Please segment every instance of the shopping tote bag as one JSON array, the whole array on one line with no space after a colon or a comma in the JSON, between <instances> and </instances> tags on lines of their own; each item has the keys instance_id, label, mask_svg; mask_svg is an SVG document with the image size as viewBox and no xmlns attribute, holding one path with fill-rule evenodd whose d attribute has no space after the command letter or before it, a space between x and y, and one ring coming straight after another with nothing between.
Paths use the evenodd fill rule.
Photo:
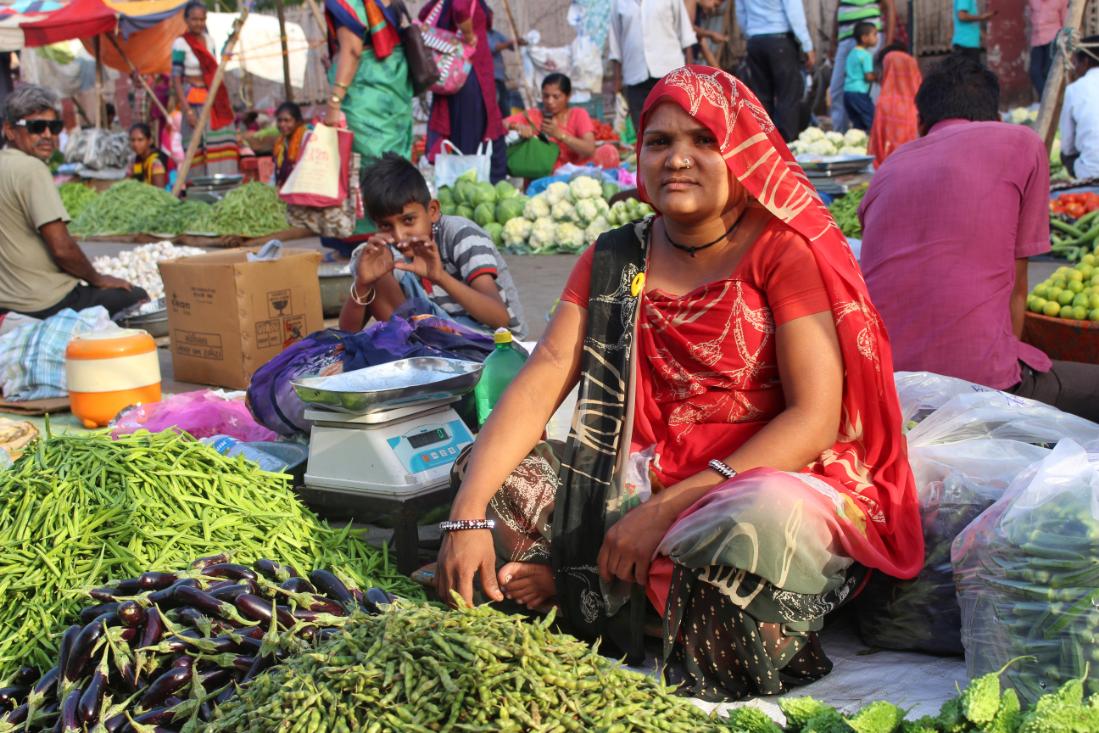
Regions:
<instances>
[{"instance_id":1,"label":"shopping tote bag","mask_svg":"<svg viewBox=\"0 0 1099 733\"><path fill-rule=\"evenodd\" d=\"M348 172L352 148L353 134L348 130L318 124L306 139L301 157L278 194L286 204L322 208L341 206L349 195Z\"/></svg>"},{"instance_id":2,"label":"shopping tote bag","mask_svg":"<svg viewBox=\"0 0 1099 733\"><path fill-rule=\"evenodd\" d=\"M470 170L476 171L477 180L483 182L490 182L491 166L491 151L492 141L484 141L478 148L475 154L464 155L450 140L443 140L434 160L435 172L435 183L436 187L452 186L458 177Z\"/></svg>"}]
</instances>

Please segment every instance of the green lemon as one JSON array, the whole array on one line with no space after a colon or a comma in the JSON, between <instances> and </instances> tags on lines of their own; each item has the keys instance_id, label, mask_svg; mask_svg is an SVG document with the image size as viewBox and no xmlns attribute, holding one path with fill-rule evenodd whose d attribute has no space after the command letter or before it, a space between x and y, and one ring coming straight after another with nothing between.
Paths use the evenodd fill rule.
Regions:
<instances>
[{"instance_id":1,"label":"green lemon","mask_svg":"<svg viewBox=\"0 0 1099 733\"><path fill-rule=\"evenodd\" d=\"M1090 297L1088 293L1080 292L1074 298L1072 304L1075 307L1082 307L1087 308L1090 303Z\"/></svg>"},{"instance_id":2,"label":"green lemon","mask_svg":"<svg viewBox=\"0 0 1099 733\"><path fill-rule=\"evenodd\" d=\"M1026 309L1033 312L1040 312L1044 307L1045 300L1034 295L1029 295L1026 302Z\"/></svg>"},{"instance_id":3,"label":"green lemon","mask_svg":"<svg viewBox=\"0 0 1099 733\"><path fill-rule=\"evenodd\" d=\"M1088 313L1088 320L1095 321L1099 321L1099 308L1092 308Z\"/></svg>"},{"instance_id":4,"label":"green lemon","mask_svg":"<svg viewBox=\"0 0 1099 733\"><path fill-rule=\"evenodd\" d=\"M1084 273L1077 269L1073 269L1066 273L1066 277L1070 283L1074 281L1082 281L1084 277Z\"/></svg>"},{"instance_id":5,"label":"green lemon","mask_svg":"<svg viewBox=\"0 0 1099 733\"><path fill-rule=\"evenodd\" d=\"M1055 287L1063 289L1067 284L1067 279L1062 276L1056 276L1051 279L1051 284Z\"/></svg>"},{"instance_id":6,"label":"green lemon","mask_svg":"<svg viewBox=\"0 0 1099 733\"><path fill-rule=\"evenodd\" d=\"M1092 291L1090 295L1088 304L1090 308L1099 308L1099 292Z\"/></svg>"},{"instance_id":7,"label":"green lemon","mask_svg":"<svg viewBox=\"0 0 1099 733\"><path fill-rule=\"evenodd\" d=\"M1068 290L1074 293L1078 293L1084 291L1084 285L1082 281L1078 280L1072 280L1068 282L1067 287Z\"/></svg>"},{"instance_id":8,"label":"green lemon","mask_svg":"<svg viewBox=\"0 0 1099 733\"><path fill-rule=\"evenodd\" d=\"M1033 295L1043 298L1047 298L1050 287L1047 283L1042 283L1035 287L1033 291Z\"/></svg>"},{"instance_id":9,"label":"green lemon","mask_svg":"<svg viewBox=\"0 0 1099 733\"><path fill-rule=\"evenodd\" d=\"M1093 254L1089 253L1084 255L1081 260L1083 264L1094 266L1097 264L1097 257Z\"/></svg>"},{"instance_id":10,"label":"green lemon","mask_svg":"<svg viewBox=\"0 0 1099 733\"><path fill-rule=\"evenodd\" d=\"M1054 317L1058 316L1061 309L1061 307L1057 302L1050 300L1045 304L1043 312L1047 316Z\"/></svg>"},{"instance_id":11,"label":"green lemon","mask_svg":"<svg viewBox=\"0 0 1099 733\"><path fill-rule=\"evenodd\" d=\"M1083 278L1090 278L1094 274L1095 268L1091 265L1083 263L1077 265L1077 271L1081 273Z\"/></svg>"},{"instance_id":12,"label":"green lemon","mask_svg":"<svg viewBox=\"0 0 1099 733\"><path fill-rule=\"evenodd\" d=\"M1057 298L1058 303L1062 305L1067 305L1071 303L1075 296L1075 292L1071 290L1067 289L1060 292Z\"/></svg>"},{"instance_id":13,"label":"green lemon","mask_svg":"<svg viewBox=\"0 0 1099 733\"><path fill-rule=\"evenodd\" d=\"M1086 320L1088 311L1086 307L1082 306L1074 306L1072 310L1072 317L1076 320Z\"/></svg>"}]
</instances>

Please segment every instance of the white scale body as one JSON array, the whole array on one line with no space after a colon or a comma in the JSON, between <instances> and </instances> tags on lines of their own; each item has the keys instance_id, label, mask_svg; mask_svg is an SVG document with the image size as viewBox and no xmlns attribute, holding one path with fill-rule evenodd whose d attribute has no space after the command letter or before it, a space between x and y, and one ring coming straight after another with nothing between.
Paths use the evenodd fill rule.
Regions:
<instances>
[{"instance_id":1,"label":"white scale body","mask_svg":"<svg viewBox=\"0 0 1099 733\"><path fill-rule=\"evenodd\" d=\"M311 489L401 501L432 492L449 483L451 469L460 452L474 440L471 432L452 407L453 398L357 415L344 413L313 407L306 408L305 417L313 423L304 485Z\"/></svg>"}]
</instances>

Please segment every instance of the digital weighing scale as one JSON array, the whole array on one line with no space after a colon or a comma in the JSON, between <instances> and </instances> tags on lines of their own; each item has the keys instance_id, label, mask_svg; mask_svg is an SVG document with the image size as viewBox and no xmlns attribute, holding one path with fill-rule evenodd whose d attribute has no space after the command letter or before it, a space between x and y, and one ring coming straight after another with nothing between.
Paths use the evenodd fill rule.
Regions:
<instances>
[{"instance_id":1,"label":"digital weighing scale","mask_svg":"<svg viewBox=\"0 0 1099 733\"><path fill-rule=\"evenodd\" d=\"M312 377L293 382L297 394L309 405L304 414L312 425L304 483L307 496L318 503L373 515L383 514L394 518L398 569L407 574L416 568L418 540L416 520L421 513L450 499L450 471L460 452L474 441L472 433L455 410L453 405L476 385L483 365L454 359L419 357L326 377Z\"/></svg>"}]
</instances>

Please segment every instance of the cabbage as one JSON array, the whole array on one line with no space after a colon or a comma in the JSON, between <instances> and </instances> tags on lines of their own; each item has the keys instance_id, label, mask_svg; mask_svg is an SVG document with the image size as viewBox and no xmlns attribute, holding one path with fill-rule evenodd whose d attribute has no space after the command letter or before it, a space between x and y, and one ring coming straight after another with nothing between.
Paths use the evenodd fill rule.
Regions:
<instances>
[{"instance_id":1,"label":"cabbage","mask_svg":"<svg viewBox=\"0 0 1099 733\"><path fill-rule=\"evenodd\" d=\"M501 181L496 184L495 188L498 202L499 201L510 198L516 197L520 194L519 190L506 181Z\"/></svg>"},{"instance_id":2,"label":"cabbage","mask_svg":"<svg viewBox=\"0 0 1099 733\"><path fill-rule=\"evenodd\" d=\"M457 206L452 202L440 202L440 214L449 216L456 215L457 211Z\"/></svg>"},{"instance_id":3,"label":"cabbage","mask_svg":"<svg viewBox=\"0 0 1099 733\"><path fill-rule=\"evenodd\" d=\"M471 168L457 177L456 183L466 181L476 184L478 180L476 169Z\"/></svg>"},{"instance_id":4,"label":"cabbage","mask_svg":"<svg viewBox=\"0 0 1099 733\"><path fill-rule=\"evenodd\" d=\"M503 227L503 241L505 245L515 247L521 246L525 244L530 236L532 228L532 222L524 218L515 218L508 221Z\"/></svg>"},{"instance_id":5,"label":"cabbage","mask_svg":"<svg viewBox=\"0 0 1099 733\"><path fill-rule=\"evenodd\" d=\"M613 226L622 226L630 221L627 204L625 201L618 201L610 207L607 217L607 221Z\"/></svg>"},{"instance_id":6,"label":"cabbage","mask_svg":"<svg viewBox=\"0 0 1099 733\"><path fill-rule=\"evenodd\" d=\"M505 224L513 218L522 217L524 205L517 197L510 197L502 200L496 205L495 212L495 220L501 224Z\"/></svg>"},{"instance_id":7,"label":"cabbage","mask_svg":"<svg viewBox=\"0 0 1099 733\"><path fill-rule=\"evenodd\" d=\"M572 180L569 184L569 190L572 200L578 202L587 199L601 198L603 194L602 183L594 178L587 176L581 176Z\"/></svg>"},{"instance_id":8,"label":"cabbage","mask_svg":"<svg viewBox=\"0 0 1099 733\"><path fill-rule=\"evenodd\" d=\"M474 199L472 203L475 207L484 204L495 205L497 200L496 190L494 186L490 183L485 182L476 184L476 190L474 195Z\"/></svg>"},{"instance_id":9,"label":"cabbage","mask_svg":"<svg viewBox=\"0 0 1099 733\"><path fill-rule=\"evenodd\" d=\"M575 222L577 219L577 213L572 203L566 200L560 200L552 205L551 210L551 215L554 220L560 222Z\"/></svg>"},{"instance_id":10,"label":"cabbage","mask_svg":"<svg viewBox=\"0 0 1099 733\"><path fill-rule=\"evenodd\" d=\"M584 199L577 202L575 206L576 214L581 221L587 223L592 221L598 217L601 212L595 202L603 199Z\"/></svg>"},{"instance_id":11,"label":"cabbage","mask_svg":"<svg viewBox=\"0 0 1099 733\"><path fill-rule=\"evenodd\" d=\"M483 225L484 230L491 238L496 246L499 247L503 244L503 226L500 224L493 221Z\"/></svg>"},{"instance_id":12,"label":"cabbage","mask_svg":"<svg viewBox=\"0 0 1099 733\"><path fill-rule=\"evenodd\" d=\"M569 185L563 182L554 182L549 185L543 195L545 196L550 206L567 199L570 190Z\"/></svg>"},{"instance_id":13,"label":"cabbage","mask_svg":"<svg viewBox=\"0 0 1099 733\"><path fill-rule=\"evenodd\" d=\"M550 216L550 203L548 197L543 194L540 194L530 199L525 206L523 213L524 217L532 221Z\"/></svg>"},{"instance_id":14,"label":"cabbage","mask_svg":"<svg viewBox=\"0 0 1099 733\"><path fill-rule=\"evenodd\" d=\"M458 181L453 190L453 196L455 203L468 205L472 206L477 193L477 184L469 181Z\"/></svg>"},{"instance_id":15,"label":"cabbage","mask_svg":"<svg viewBox=\"0 0 1099 733\"><path fill-rule=\"evenodd\" d=\"M445 186L440 188L438 192L437 199L442 205L447 203L454 204L454 195L451 188Z\"/></svg>"},{"instance_id":16,"label":"cabbage","mask_svg":"<svg viewBox=\"0 0 1099 733\"><path fill-rule=\"evenodd\" d=\"M866 146L868 139L868 137L865 131L853 128L844 133L844 144L847 146Z\"/></svg>"},{"instance_id":17,"label":"cabbage","mask_svg":"<svg viewBox=\"0 0 1099 733\"><path fill-rule=\"evenodd\" d=\"M619 192L620 188L616 183L606 182L601 185L602 191L602 197L605 201L611 198Z\"/></svg>"},{"instance_id":18,"label":"cabbage","mask_svg":"<svg viewBox=\"0 0 1099 733\"><path fill-rule=\"evenodd\" d=\"M483 203L475 207L473 214L473 220L479 225L483 227L490 223L495 222L495 209L493 205L488 203Z\"/></svg>"},{"instance_id":19,"label":"cabbage","mask_svg":"<svg viewBox=\"0 0 1099 733\"><path fill-rule=\"evenodd\" d=\"M549 217L543 217L535 221L532 226L529 238L529 246L536 251L549 249L553 247L555 242L556 226L555 222Z\"/></svg>"},{"instance_id":20,"label":"cabbage","mask_svg":"<svg viewBox=\"0 0 1099 733\"><path fill-rule=\"evenodd\" d=\"M455 210L454 215L470 220L472 220L474 216L474 211L472 207L464 204L459 204Z\"/></svg>"},{"instance_id":21,"label":"cabbage","mask_svg":"<svg viewBox=\"0 0 1099 733\"><path fill-rule=\"evenodd\" d=\"M555 240L558 247L564 250L572 252L577 252L585 246L585 238L584 231L574 224L569 222L565 222L556 224L555 236Z\"/></svg>"}]
</instances>

